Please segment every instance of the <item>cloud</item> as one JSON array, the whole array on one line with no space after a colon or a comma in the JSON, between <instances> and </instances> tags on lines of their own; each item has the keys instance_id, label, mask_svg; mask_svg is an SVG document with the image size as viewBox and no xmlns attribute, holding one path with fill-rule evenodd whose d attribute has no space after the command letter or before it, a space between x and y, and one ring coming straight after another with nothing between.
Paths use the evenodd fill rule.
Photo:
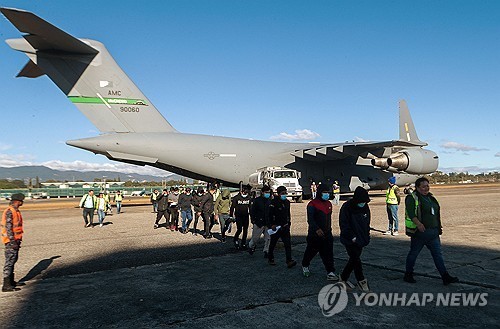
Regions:
<instances>
[{"instance_id":1,"label":"cloud","mask_svg":"<svg viewBox=\"0 0 500 329\"><path fill-rule=\"evenodd\" d=\"M58 160L54 160L43 162L35 162L33 156L20 154L16 155L0 154L0 167L34 166L44 166L56 170L62 170L93 171L113 171L131 174L131 173L164 177L170 176L172 173L163 170L148 166L138 166L122 163L94 163L82 161L65 162Z\"/></svg>"},{"instance_id":2,"label":"cloud","mask_svg":"<svg viewBox=\"0 0 500 329\"><path fill-rule=\"evenodd\" d=\"M286 140L290 141L297 140L312 140L317 138L321 136L317 133L307 129L303 129L301 130L295 130L295 134L291 134L283 132L282 132L278 135L270 137L271 140Z\"/></svg>"},{"instance_id":3,"label":"cloud","mask_svg":"<svg viewBox=\"0 0 500 329\"><path fill-rule=\"evenodd\" d=\"M12 145L8 144L7 144L0 142L0 151L6 151L12 148Z\"/></svg>"},{"instance_id":4,"label":"cloud","mask_svg":"<svg viewBox=\"0 0 500 329\"><path fill-rule=\"evenodd\" d=\"M369 140L366 140L360 137L356 136L355 135L354 141L357 142L369 142Z\"/></svg>"},{"instance_id":5,"label":"cloud","mask_svg":"<svg viewBox=\"0 0 500 329\"><path fill-rule=\"evenodd\" d=\"M446 142L440 145L443 148L448 149L452 149L458 151L466 152L471 151L488 151L488 149L475 147L462 144L455 142Z\"/></svg>"},{"instance_id":6,"label":"cloud","mask_svg":"<svg viewBox=\"0 0 500 329\"><path fill-rule=\"evenodd\" d=\"M500 157L500 152L498 152L493 156L497 157Z\"/></svg>"}]
</instances>

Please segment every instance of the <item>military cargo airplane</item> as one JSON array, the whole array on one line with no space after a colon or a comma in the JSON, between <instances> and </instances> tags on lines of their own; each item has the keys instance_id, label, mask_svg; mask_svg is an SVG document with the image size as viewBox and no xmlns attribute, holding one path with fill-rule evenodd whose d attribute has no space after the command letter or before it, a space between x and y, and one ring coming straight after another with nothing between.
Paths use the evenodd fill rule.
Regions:
<instances>
[{"instance_id":1,"label":"military cargo airplane","mask_svg":"<svg viewBox=\"0 0 500 329\"><path fill-rule=\"evenodd\" d=\"M353 191L358 185L370 189L385 189L389 177L395 176L399 185L404 185L414 181L417 175L432 173L438 168L438 156L432 151L422 148L428 144L419 140L405 100L399 102L399 118L400 132L398 140L375 142L353 142L322 144L277 142L263 141L203 135L179 132L170 124L116 63L102 43L92 40L75 38L32 13L18 9L0 8L1 12L21 33L25 33L22 38L5 40L12 49L25 53L29 57L29 61L16 77L35 78L46 74L62 91L67 97L102 133L98 136L67 141L68 145L103 155L112 160L143 166L148 165L185 176L206 181L217 180L226 185L236 187L240 184L247 184L251 175L259 168L276 166L297 170L300 174L300 182L306 191L311 181L328 183L339 182L342 192Z\"/></svg>"}]
</instances>

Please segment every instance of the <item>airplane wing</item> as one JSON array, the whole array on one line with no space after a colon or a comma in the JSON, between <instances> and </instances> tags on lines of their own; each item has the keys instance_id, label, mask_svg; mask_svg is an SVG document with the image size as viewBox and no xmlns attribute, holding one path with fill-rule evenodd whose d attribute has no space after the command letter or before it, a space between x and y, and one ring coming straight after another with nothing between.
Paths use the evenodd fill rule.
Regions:
<instances>
[{"instance_id":1,"label":"airplane wing","mask_svg":"<svg viewBox=\"0 0 500 329\"><path fill-rule=\"evenodd\" d=\"M424 149L428 144L419 140L405 100L401 100L399 104L399 140L375 142L351 142L328 144L320 144L299 149L294 150L291 154L302 161L313 161L343 160L349 158L354 158L356 163L367 163L379 169L397 173L404 172L412 174L418 174L424 172L433 172L437 168L438 162L438 157L434 152Z\"/></svg>"},{"instance_id":2,"label":"airplane wing","mask_svg":"<svg viewBox=\"0 0 500 329\"><path fill-rule=\"evenodd\" d=\"M391 140L393 141L371 142L350 142L331 144L320 144L313 147L296 150L292 154L293 156L307 160L308 159L312 160L312 158L318 157L324 160L327 158L334 160L343 159L349 157L357 157L359 156L368 158L383 157L388 148L400 149L407 147L419 147L426 146L428 143L418 142L409 142L402 140Z\"/></svg>"}]
</instances>

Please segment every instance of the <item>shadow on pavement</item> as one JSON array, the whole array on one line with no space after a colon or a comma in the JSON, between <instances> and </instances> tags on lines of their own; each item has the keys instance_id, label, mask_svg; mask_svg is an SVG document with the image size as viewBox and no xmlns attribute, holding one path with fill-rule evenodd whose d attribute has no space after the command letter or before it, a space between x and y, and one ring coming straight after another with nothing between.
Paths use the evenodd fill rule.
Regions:
<instances>
[{"instance_id":1,"label":"shadow on pavement","mask_svg":"<svg viewBox=\"0 0 500 329\"><path fill-rule=\"evenodd\" d=\"M337 324L346 327L382 326L391 325L449 327L461 327L469 325L488 326L497 325L499 287L498 276L500 270L498 250L443 244L444 259L450 273L467 282L443 287L428 251L423 249L416 263L417 284L407 284L401 280L410 240L404 237L392 238L373 233L371 243L364 251L362 257L365 274L374 292L452 292L475 291L488 292L490 305L483 307L436 307L432 305L417 308L401 307L356 307L351 300L346 310L332 318L327 318L322 315L317 302L317 295L320 289L329 283L318 254L310 266L312 274L308 279L302 276L300 264L305 246L305 236L293 236L293 254L299 265L287 270L283 248L279 248L275 256L277 266L268 266L261 250L262 242L254 255L234 250L231 237L225 245L216 240L212 243L156 248L138 249L131 246L125 250L107 253L105 245L95 249L94 257L63 268L48 267L57 256L40 261L23 280L34 278L44 270L43 279L28 284L22 302L14 309L5 309L4 312L13 311L9 320L4 319L4 326L12 328L41 327L61 327L152 328L169 326L210 328L227 327L268 327L272 322L274 327L289 328ZM336 237L334 249L337 272L341 271L347 260L345 251ZM16 293L2 296L13 299Z\"/></svg>"}]
</instances>

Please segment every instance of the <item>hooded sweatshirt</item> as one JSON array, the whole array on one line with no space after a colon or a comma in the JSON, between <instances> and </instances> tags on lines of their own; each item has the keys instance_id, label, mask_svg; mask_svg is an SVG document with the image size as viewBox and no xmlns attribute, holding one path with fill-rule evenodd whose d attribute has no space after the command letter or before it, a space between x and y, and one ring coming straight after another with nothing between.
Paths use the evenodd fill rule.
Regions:
<instances>
[{"instance_id":1,"label":"hooded sweatshirt","mask_svg":"<svg viewBox=\"0 0 500 329\"><path fill-rule=\"evenodd\" d=\"M368 193L363 187L357 187L354 194L353 198L344 203L341 208L339 216L340 234L340 240L342 244L347 245L356 244L363 247L369 244L370 240L370 228L371 214L368 206L369 198ZM359 203L366 203L362 208L358 206ZM351 240L356 237L355 243Z\"/></svg>"},{"instance_id":2,"label":"hooded sweatshirt","mask_svg":"<svg viewBox=\"0 0 500 329\"><path fill-rule=\"evenodd\" d=\"M225 189L222 192L217 198L215 202L214 209L215 214L230 214L231 198L229 190Z\"/></svg>"}]
</instances>

